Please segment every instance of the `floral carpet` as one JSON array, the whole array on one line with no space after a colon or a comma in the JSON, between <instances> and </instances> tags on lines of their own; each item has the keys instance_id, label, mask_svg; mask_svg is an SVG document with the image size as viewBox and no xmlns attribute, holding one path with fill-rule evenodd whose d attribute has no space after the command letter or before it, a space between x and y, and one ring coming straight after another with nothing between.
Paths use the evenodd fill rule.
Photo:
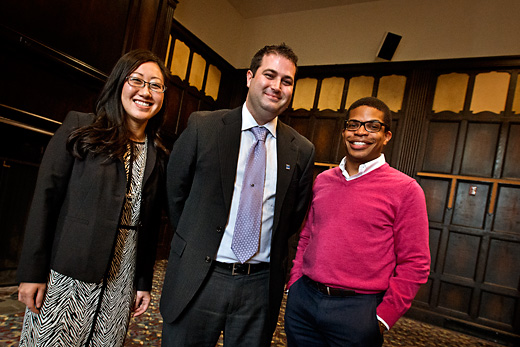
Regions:
<instances>
[{"instance_id":1,"label":"floral carpet","mask_svg":"<svg viewBox=\"0 0 520 347\"><path fill-rule=\"evenodd\" d=\"M504 346L498 344L434 326L403 317L397 323L385 336L384 347L403 346L424 346L491 347ZM138 346L160 346L161 341L162 319L158 308L162 283L167 262L166 260L161 260L156 263L151 305L147 311L139 317L131 319L128 335L125 343L125 347ZM17 346L23 319L23 312L19 310L21 312L3 314L0 311L0 347L13 347ZM286 337L283 327L283 315L285 311L285 298L282 305L277 328L273 337L271 346L278 347L286 346ZM16 301L16 292L0 299L4 301ZM217 345L222 347L222 337Z\"/></svg>"}]
</instances>

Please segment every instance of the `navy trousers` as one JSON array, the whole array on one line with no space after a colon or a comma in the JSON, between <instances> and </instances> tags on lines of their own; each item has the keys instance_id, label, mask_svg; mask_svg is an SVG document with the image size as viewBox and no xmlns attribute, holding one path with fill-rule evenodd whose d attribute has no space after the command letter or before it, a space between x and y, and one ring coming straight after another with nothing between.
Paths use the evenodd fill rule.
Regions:
<instances>
[{"instance_id":1,"label":"navy trousers","mask_svg":"<svg viewBox=\"0 0 520 347\"><path fill-rule=\"evenodd\" d=\"M318 347L322 346L355 347L380 347L383 343L383 337L380 332L376 315L376 309L384 294L362 294L344 297L326 295L317 290L312 284L309 278L303 276L291 286L288 296L285 317L285 329L289 347Z\"/></svg>"}]
</instances>

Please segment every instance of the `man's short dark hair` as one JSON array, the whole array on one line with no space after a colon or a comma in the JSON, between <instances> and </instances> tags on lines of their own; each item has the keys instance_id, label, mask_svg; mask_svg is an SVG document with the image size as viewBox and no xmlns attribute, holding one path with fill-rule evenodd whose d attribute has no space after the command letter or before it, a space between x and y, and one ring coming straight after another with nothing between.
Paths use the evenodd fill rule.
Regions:
<instances>
[{"instance_id":1,"label":"man's short dark hair","mask_svg":"<svg viewBox=\"0 0 520 347\"><path fill-rule=\"evenodd\" d=\"M374 108L382 112L384 115L383 122L387 125L385 128L385 132L390 130L392 122L392 114L388 106L384 102L377 98L373 97L364 97L352 103L350 107L348 108L347 113L346 120L348 120L350 115L351 110L355 109L361 106L366 106Z\"/></svg>"},{"instance_id":2,"label":"man's short dark hair","mask_svg":"<svg viewBox=\"0 0 520 347\"><path fill-rule=\"evenodd\" d=\"M258 69L261 65L264 56L270 54L276 54L284 57L293 62L297 69L297 64L298 58L291 48L284 43L278 45L269 45L264 47L257 52L253 57L251 61L250 68L249 68L252 72L254 77Z\"/></svg>"}]
</instances>

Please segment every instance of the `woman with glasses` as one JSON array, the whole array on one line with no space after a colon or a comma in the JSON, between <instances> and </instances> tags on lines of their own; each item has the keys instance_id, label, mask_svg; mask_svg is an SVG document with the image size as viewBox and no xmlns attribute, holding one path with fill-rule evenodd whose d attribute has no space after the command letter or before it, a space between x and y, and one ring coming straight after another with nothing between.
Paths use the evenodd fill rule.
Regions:
<instances>
[{"instance_id":1,"label":"woman with glasses","mask_svg":"<svg viewBox=\"0 0 520 347\"><path fill-rule=\"evenodd\" d=\"M117 62L98 98L94 114L70 112L47 146L40 168L26 229L23 249L18 269L19 300L27 305L19 346L123 346L131 313L135 316L142 314L149 305L159 226L164 199L164 170L167 152L161 141L159 130L165 114L165 82L169 75L160 59L147 50L136 50L126 54Z\"/></svg>"}]
</instances>

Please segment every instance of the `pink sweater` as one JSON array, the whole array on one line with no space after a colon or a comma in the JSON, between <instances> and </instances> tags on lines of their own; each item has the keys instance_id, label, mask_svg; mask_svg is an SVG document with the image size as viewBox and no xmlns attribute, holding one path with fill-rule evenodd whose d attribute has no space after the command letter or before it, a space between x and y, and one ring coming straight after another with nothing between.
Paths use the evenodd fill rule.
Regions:
<instances>
[{"instance_id":1,"label":"pink sweater","mask_svg":"<svg viewBox=\"0 0 520 347\"><path fill-rule=\"evenodd\" d=\"M356 179L347 181L338 167L324 172L317 177L313 189L313 197L310 210L304 227L301 233L296 256L289 281L289 287L304 274L315 281L334 287L354 290L361 293L374 293L387 290L382 302L377 309L377 314L391 327L409 308L421 284L427 281L430 263L429 242L429 229L424 194L417 182L408 176L392 168L387 164Z\"/></svg>"}]
</instances>

